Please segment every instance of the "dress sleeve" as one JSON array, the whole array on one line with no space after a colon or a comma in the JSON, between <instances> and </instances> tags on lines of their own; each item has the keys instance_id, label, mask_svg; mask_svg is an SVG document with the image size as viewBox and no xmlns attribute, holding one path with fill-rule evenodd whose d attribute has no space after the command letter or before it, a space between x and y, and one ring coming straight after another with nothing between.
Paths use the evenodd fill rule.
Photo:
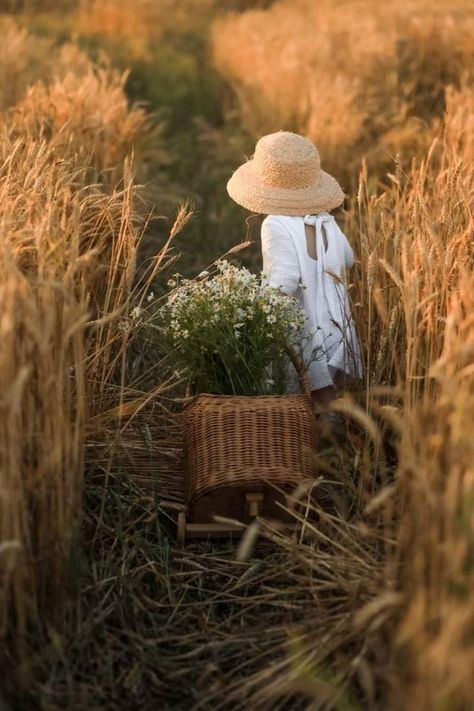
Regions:
<instances>
[{"instance_id":1,"label":"dress sleeve","mask_svg":"<svg viewBox=\"0 0 474 711\"><path fill-rule=\"evenodd\" d=\"M265 220L262 225L261 232L262 252L263 270L267 283L274 288L279 288L288 295L293 295L298 289L300 282L300 270L297 253L291 235L282 224L275 220Z\"/></svg>"}]
</instances>

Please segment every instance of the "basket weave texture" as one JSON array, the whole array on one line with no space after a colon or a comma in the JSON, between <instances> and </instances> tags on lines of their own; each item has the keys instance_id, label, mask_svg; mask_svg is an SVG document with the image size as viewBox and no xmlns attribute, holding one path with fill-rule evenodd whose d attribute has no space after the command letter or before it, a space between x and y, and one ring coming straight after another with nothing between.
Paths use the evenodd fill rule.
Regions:
<instances>
[{"instance_id":1,"label":"basket weave texture","mask_svg":"<svg viewBox=\"0 0 474 711\"><path fill-rule=\"evenodd\" d=\"M253 485L267 481L279 485L296 484L313 476L311 453L315 449L316 433L314 413L309 394L246 396L231 396L200 394L183 408L184 475L186 486L186 498L188 502L218 488L244 484Z\"/></svg>"}]
</instances>

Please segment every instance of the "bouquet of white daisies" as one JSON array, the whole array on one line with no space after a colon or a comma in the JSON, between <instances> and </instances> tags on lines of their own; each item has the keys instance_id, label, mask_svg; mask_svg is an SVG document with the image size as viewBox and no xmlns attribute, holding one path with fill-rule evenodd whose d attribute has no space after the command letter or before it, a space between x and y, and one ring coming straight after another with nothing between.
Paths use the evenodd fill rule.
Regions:
<instances>
[{"instance_id":1,"label":"bouquet of white daisies","mask_svg":"<svg viewBox=\"0 0 474 711\"><path fill-rule=\"evenodd\" d=\"M166 304L159 310L157 327L161 333L161 341L171 355L176 368L185 372L193 394L204 392L208 393L241 395L284 394L288 370L287 346L304 338L305 315L294 299L267 285L264 274L256 276L244 268L237 268L225 260L218 260L216 264L216 273L202 272L197 279L189 280L178 277L167 284L173 288Z\"/></svg>"}]
</instances>

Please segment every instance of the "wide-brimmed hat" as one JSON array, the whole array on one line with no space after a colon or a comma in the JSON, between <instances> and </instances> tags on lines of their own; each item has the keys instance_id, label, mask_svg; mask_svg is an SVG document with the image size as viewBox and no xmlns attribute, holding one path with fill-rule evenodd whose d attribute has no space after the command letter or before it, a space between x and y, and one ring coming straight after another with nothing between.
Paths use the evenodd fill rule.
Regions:
<instances>
[{"instance_id":1,"label":"wide-brimmed hat","mask_svg":"<svg viewBox=\"0 0 474 711\"><path fill-rule=\"evenodd\" d=\"M298 215L311 214L334 209L343 202L344 194L336 179L321 169L319 151L312 141L301 135L285 131L264 135L257 143L253 157L237 169L233 174L227 184L227 190L231 198L240 205L251 211L265 214Z\"/></svg>"}]
</instances>

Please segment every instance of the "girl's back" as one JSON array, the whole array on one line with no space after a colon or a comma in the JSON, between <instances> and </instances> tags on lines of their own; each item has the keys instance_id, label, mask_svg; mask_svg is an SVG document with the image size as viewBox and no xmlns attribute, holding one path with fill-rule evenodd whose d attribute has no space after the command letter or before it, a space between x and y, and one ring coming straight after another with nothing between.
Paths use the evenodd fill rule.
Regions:
<instances>
[{"instance_id":1,"label":"girl's back","mask_svg":"<svg viewBox=\"0 0 474 711\"><path fill-rule=\"evenodd\" d=\"M310 336L306 350L306 359L314 358L309 368L310 379L315 387L322 387L333 382L335 371L340 370L351 376L360 376L362 368L357 337L351 316L346 286L346 269L353 265L354 257L352 249L333 216L325 211L316 215L292 216L269 215L262 223L262 246L263 270L267 283L296 298L308 317L308 332Z\"/></svg>"},{"instance_id":2,"label":"girl's back","mask_svg":"<svg viewBox=\"0 0 474 711\"><path fill-rule=\"evenodd\" d=\"M325 211L317 215L293 216L268 215L262 223L262 254L264 262L263 272L271 271L273 280L283 279L283 289L289 294L295 293L299 279L303 272L314 267L322 280L328 272L344 280L345 269L350 268L354 262L354 254L344 233L340 230L334 217Z\"/></svg>"}]
</instances>

